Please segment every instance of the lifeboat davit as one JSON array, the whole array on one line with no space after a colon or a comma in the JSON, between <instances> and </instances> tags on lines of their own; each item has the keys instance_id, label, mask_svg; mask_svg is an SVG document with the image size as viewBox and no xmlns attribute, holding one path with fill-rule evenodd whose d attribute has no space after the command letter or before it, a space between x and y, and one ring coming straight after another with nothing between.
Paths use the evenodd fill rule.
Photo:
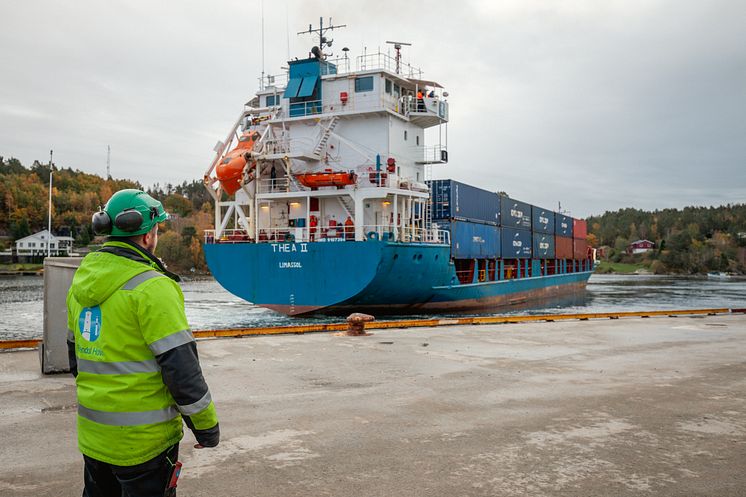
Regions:
<instances>
[{"instance_id":1,"label":"lifeboat davit","mask_svg":"<svg viewBox=\"0 0 746 497\"><path fill-rule=\"evenodd\" d=\"M311 173L297 174L296 177L301 184L307 187L314 189L321 187L326 187L333 186L339 188L349 185L355 185L358 176L353 172L319 172L317 173Z\"/></svg>"},{"instance_id":2,"label":"lifeboat davit","mask_svg":"<svg viewBox=\"0 0 746 497\"><path fill-rule=\"evenodd\" d=\"M224 191L231 195L240 189L243 172L250 158L250 153L260 136L257 131L244 133L240 136L237 146L225 155L220 161L216 168L216 175ZM251 168L255 167L255 163L251 163Z\"/></svg>"}]
</instances>

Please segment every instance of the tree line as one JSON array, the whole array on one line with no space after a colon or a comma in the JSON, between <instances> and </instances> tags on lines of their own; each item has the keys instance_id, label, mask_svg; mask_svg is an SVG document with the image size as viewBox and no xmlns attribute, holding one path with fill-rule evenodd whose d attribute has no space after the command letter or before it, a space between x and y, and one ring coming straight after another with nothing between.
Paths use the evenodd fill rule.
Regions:
<instances>
[{"instance_id":1,"label":"tree line","mask_svg":"<svg viewBox=\"0 0 746 497\"><path fill-rule=\"evenodd\" d=\"M53 170L52 209L52 232L57 235L74 237L76 246L83 247L93 243L101 243L103 239L94 235L91 225L91 216L118 190L128 188L144 189L139 182L123 179L104 178L97 175L36 161L29 167L25 167L18 159L0 157L0 234L5 236L3 248L8 248L13 241L45 229L47 225L49 174ZM207 270L199 237L204 229L209 229L213 218L213 204L202 182L197 180L176 185L155 185L145 190L162 202L173 218L163 224L159 239L158 253L170 267L180 271L194 270L202 272Z\"/></svg>"},{"instance_id":2,"label":"tree line","mask_svg":"<svg viewBox=\"0 0 746 497\"><path fill-rule=\"evenodd\" d=\"M594 247L604 247L604 257L613 262L643 262L657 273L674 273L695 274L715 271L746 272L746 204L729 204L716 207L686 207L682 209L667 209L650 211L628 208L588 218L589 240ZM655 250L643 254L633 255L626 253L629 243L642 239L646 239L655 243Z\"/></svg>"},{"instance_id":3,"label":"tree line","mask_svg":"<svg viewBox=\"0 0 746 497\"><path fill-rule=\"evenodd\" d=\"M746 203L715 207L691 207L650 211L628 208L588 218L589 241L593 247L604 247L604 258L614 262L641 262L657 273L701 273L709 271L746 272ZM48 188L50 170L54 171L52 221L52 230L55 234L75 237L76 247L102 242L91 230L91 216L116 191L126 188L144 188L136 181L109 178L35 161L29 168L16 159L0 157L0 234L6 237L4 249L15 240L46 228ZM213 203L202 182L195 180L178 184L153 185L146 190L162 202L172 217L164 226L159 237L158 254L173 268L180 271L207 271L200 239L202 231L211 228L213 217ZM648 239L656 244L655 250L641 255L626 254L629 243L641 239Z\"/></svg>"}]
</instances>

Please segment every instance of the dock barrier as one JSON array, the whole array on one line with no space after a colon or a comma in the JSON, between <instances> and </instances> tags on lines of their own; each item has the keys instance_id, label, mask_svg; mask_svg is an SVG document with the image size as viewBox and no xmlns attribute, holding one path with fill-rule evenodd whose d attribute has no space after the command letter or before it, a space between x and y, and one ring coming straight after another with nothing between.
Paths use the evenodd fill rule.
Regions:
<instances>
[{"instance_id":1,"label":"dock barrier","mask_svg":"<svg viewBox=\"0 0 746 497\"><path fill-rule=\"evenodd\" d=\"M464 325L500 324L535 322L547 322L575 320L638 318L691 316L710 316L726 314L746 314L746 308L733 309L725 308L712 308L710 309L641 311L533 315L511 316L482 316L381 321L365 322L365 330ZM290 334L300 334L321 332L344 331L348 329L348 322L286 326L204 330L193 330L194 338L220 338ZM41 343L42 339L29 339L25 340L0 340L0 350L35 348Z\"/></svg>"}]
</instances>

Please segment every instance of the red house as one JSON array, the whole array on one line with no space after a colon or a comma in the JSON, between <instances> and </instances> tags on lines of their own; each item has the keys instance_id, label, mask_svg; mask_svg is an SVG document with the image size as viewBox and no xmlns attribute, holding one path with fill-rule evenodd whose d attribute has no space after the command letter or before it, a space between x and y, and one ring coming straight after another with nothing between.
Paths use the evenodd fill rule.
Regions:
<instances>
[{"instance_id":1,"label":"red house","mask_svg":"<svg viewBox=\"0 0 746 497\"><path fill-rule=\"evenodd\" d=\"M626 250L628 254L638 254L647 252L655 248L655 243L648 240L639 240L629 244Z\"/></svg>"}]
</instances>

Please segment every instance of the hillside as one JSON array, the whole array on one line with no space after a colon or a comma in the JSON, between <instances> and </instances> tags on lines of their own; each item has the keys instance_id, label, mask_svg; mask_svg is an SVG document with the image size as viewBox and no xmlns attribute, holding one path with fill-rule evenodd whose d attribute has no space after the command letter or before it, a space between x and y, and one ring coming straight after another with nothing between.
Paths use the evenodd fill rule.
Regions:
<instances>
[{"instance_id":1,"label":"hillside","mask_svg":"<svg viewBox=\"0 0 746 497\"><path fill-rule=\"evenodd\" d=\"M616 264L603 266L609 268L643 268L658 273L696 274L714 270L746 273L746 203L716 207L689 207L682 209L666 209L649 212L630 208L588 218L589 241L593 247L604 247L602 259ZM201 181L196 180L178 185L155 185L147 189L149 193L163 202L172 219L165 223L159 237L158 255L176 272L207 272L200 240L202 230L210 228L213 221L213 204ZM92 213L116 191L123 188L143 188L138 182L124 179L110 179L68 168L58 168L53 165L54 173L53 198L53 233L74 236L77 247L99 242L92 233L90 223ZM5 159L0 158L0 234L13 240L46 228L49 165L36 162L28 169L15 158ZM638 255L625 254L628 243L640 239L647 239L657 244L654 251Z\"/></svg>"},{"instance_id":2,"label":"hillside","mask_svg":"<svg viewBox=\"0 0 746 497\"><path fill-rule=\"evenodd\" d=\"M199 237L202 231L209 228L213 218L213 207L208 194L200 180L176 185L155 185L148 189L149 193L163 202L166 209L174 217L163 225L159 237L158 255L172 268L179 272L194 270L200 272L207 271ZM74 236L77 248L103 240L94 236L90 222L92 214L116 191L126 188L143 188L138 182L124 179L105 179L99 176L67 168L58 168L53 165L53 186L52 231L56 234ZM15 158L5 159L0 156L0 234L9 238L1 248L6 248L11 241L47 228L47 208L49 173L49 165L36 162L28 168Z\"/></svg>"},{"instance_id":3,"label":"hillside","mask_svg":"<svg viewBox=\"0 0 746 497\"><path fill-rule=\"evenodd\" d=\"M746 203L714 207L687 207L683 209L666 209L649 212L630 208L588 218L589 240L593 247L605 247L603 258L611 262L633 264L647 268L656 273L700 274L712 271L746 272ZM645 254L631 255L625 253L628 243L645 238L655 243L655 249Z\"/></svg>"}]
</instances>

